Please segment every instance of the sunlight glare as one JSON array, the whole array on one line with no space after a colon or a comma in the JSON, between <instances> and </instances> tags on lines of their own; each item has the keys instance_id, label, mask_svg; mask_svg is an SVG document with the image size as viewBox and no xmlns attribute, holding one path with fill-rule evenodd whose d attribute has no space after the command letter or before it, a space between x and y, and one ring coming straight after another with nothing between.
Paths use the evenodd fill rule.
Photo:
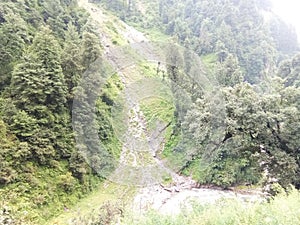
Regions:
<instances>
[{"instance_id":1,"label":"sunlight glare","mask_svg":"<svg viewBox=\"0 0 300 225\"><path fill-rule=\"evenodd\" d=\"M286 22L294 26L296 29L298 37L298 40L300 40L300 12L299 14L300 6L300 2L293 0L272 0L273 6L273 11L278 15L283 18Z\"/></svg>"}]
</instances>

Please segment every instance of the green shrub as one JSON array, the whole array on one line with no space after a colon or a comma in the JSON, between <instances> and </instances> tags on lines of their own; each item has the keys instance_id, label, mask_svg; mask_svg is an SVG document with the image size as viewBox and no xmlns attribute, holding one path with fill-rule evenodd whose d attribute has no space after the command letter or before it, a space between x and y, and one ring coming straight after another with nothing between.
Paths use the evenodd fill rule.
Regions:
<instances>
[{"instance_id":1,"label":"green shrub","mask_svg":"<svg viewBox=\"0 0 300 225\"><path fill-rule=\"evenodd\" d=\"M60 175L58 178L58 186L64 190L64 191L69 192L73 191L76 185L76 181L75 179L70 172L68 172L64 175Z\"/></svg>"}]
</instances>

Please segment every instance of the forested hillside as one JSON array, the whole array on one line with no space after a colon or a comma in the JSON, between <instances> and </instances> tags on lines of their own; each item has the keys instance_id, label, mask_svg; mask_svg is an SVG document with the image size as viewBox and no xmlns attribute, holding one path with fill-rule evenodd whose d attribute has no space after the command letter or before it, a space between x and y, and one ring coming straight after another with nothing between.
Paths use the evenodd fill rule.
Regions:
<instances>
[{"instance_id":1,"label":"forested hillside","mask_svg":"<svg viewBox=\"0 0 300 225\"><path fill-rule=\"evenodd\" d=\"M1 135L0 148L0 183L1 207L7 207L8 217L12 214L20 221L35 218L45 220L65 207L91 191L93 184L99 182L100 178L96 178L76 149L71 121L73 96L79 81L83 73L88 67L101 53L100 42L88 23L88 15L84 10L79 8L76 1L12 1L8 0L0 2L0 48L1 54L0 65L1 89L0 112ZM16 221L9 224L17 224Z\"/></svg>"},{"instance_id":2,"label":"forested hillside","mask_svg":"<svg viewBox=\"0 0 300 225\"><path fill-rule=\"evenodd\" d=\"M144 0L112 1L93 0L92 16L84 9L78 6L77 0L2 0L0 4L0 215L0 224L43 224L55 215L73 205L96 188L107 176L98 166L108 167L109 172L113 171L112 161L122 159L122 142L135 143L133 139L124 141L118 137L116 123L111 116L120 94L126 86L126 80L143 79L139 76L157 78L163 84L169 85L174 102L150 99L131 111L142 116L134 118L137 127L146 124L144 129L149 133L154 125L153 118L158 117L161 122L159 129L163 136L157 151L144 161L161 160L177 173L192 177L199 185L210 185L226 188L242 185L262 186L273 195L280 187L287 188L292 185L300 189L300 53L295 30L272 12L272 3L268 0L210 0L160 0L148 1ZM112 48L129 47L127 59L141 57L133 52L134 47L124 32L124 22L141 31L154 45L161 43L167 54L165 64L139 59L135 63L136 70L111 72L109 62L114 57ZM97 68L112 76L98 89L102 78L95 72ZM107 150L107 155L100 155L98 138ZM88 149L94 157L89 162L81 149ZM172 176L166 176L164 182L172 184ZM147 51L144 39L141 39L141 48ZM95 116L90 120L89 113L95 110ZM98 24L94 23L92 18L98 15ZM75 95L77 107L73 108Z\"/></svg>"},{"instance_id":3,"label":"forested hillside","mask_svg":"<svg viewBox=\"0 0 300 225\"><path fill-rule=\"evenodd\" d=\"M299 48L297 41L297 36L294 28L287 24L272 12L272 5L270 0L257 1L228 1L224 2L219 0L209 1L179 1L167 0L155 1L151 3L144 3L143 7L140 6L139 1L130 1L129 5L124 6L124 2L119 1L100 1L94 0L94 2L104 2L108 8L117 12L124 21L132 22L144 29L150 29L156 27L160 27L166 34L174 36L183 45L190 48L198 54L203 55L213 53L218 57L218 61L223 65L230 60L237 62L242 68L243 75L246 81L253 83L259 82L259 80L266 75L274 74L274 66L289 54L295 53Z\"/></svg>"},{"instance_id":4,"label":"forested hillside","mask_svg":"<svg viewBox=\"0 0 300 225\"><path fill-rule=\"evenodd\" d=\"M126 5L120 1L113 4L108 1L101 1L107 8L116 12L123 20L133 24L143 30L148 30L150 34L155 27L160 27L166 34L174 36L176 40L184 46L200 56L207 70L205 75L211 80L217 81L220 91L219 108L211 97L203 95L203 86L186 83L186 76L193 76L192 55L183 54L184 66L176 68L170 66L168 72L170 78L177 84L186 86L186 90L192 97L192 104L186 106L178 99L176 116L180 114L182 118L177 117L177 135L181 140L170 154L179 158L184 155L182 171L187 174L192 173L199 182L227 186L243 183L255 184L261 182L268 182L275 178L281 185L285 186L291 183L299 186L299 101L299 88L298 57L297 52L299 48L296 31L272 12L272 5L270 1L214 1L176 1L162 0L155 3L144 3L142 8L140 1L130 3ZM198 68L198 76L203 76L203 68Z\"/></svg>"}]
</instances>

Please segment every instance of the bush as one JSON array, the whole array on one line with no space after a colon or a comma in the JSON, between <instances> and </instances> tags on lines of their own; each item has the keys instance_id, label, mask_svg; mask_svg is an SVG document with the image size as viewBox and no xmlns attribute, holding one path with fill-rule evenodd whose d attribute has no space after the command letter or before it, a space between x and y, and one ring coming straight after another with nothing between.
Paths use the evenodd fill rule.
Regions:
<instances>
[{"instance_id":1,"label":"bush","mask_svg":"<svg viewBox=\"0 0 300 225\"><path fill-rule=\"evenodd\" d=\"M69 192L73 191L76 185L76 181L75 179L70 172L68 172L64 175L60 175L58 178L58 183L57 181L58 186L64 190L64 191Z\"/></svg>"},{"instance_id":2,"label":"bush","mask_svg":"<svg viewBox=\"0 0 300 225\"><path fill-rule=\"evenodd\" d=\"M105 203L98 209L100 210L95 211L89 215L82 217L77 218L72 221L72 224L77 225L105 225L116 224L117 220L123 216L123 205L118 202L113 202L109 201Z\"/></svg>"}]
</instances>

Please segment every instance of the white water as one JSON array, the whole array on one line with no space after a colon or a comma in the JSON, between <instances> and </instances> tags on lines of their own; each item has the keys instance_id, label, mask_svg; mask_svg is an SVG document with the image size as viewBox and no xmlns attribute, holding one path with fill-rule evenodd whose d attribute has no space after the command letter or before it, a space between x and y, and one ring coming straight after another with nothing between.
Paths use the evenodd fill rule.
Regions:
<instances>
[{"instance_id":1,"label":"white water","mask_svg":"<svg viewBox=\"0 0 300 225\"><path fill-rule=\"evenodd\" d=\"M172 177L172 183L167 186L159 184L148 186L140 189L134 199L131 207L137 213L143 213L150 209L154 209L164 214L178 214L182 208L189 208L192 200L204 204L209 203L213 203L219 199L224 198L233 198L237 197L242 200L251 201L261 200L262 192L243 194L239 194L233 191L229 191L208 189L201 189L194 188L196 183L191 178L181 176L164 166L164 164L160 159L156 157L156 153L159 149L163 140L164 133L160 133L157 137L156 142L152 145L148 145L150 158L152 157L151 161L158 165L153 169L158 169L157 173L166 172ZM124 140L120 160L120 164L124 166L119 167L112 176L111 179L123 183L132 181L139 178L138 173L130 171L125 171L137 167L144 164L138 156L138 152L135 148L141 144L145 146L144 142L151 139L151 134L146 133L146 123L142 111L140 110L139 103L134 101L131 96L125 93L126 99L126 103L131 107L132 111L128 123L128 129L126 134L127 138ZM118 30L119 34L130 44L141 42L149 42L142 33L120 21L121 25ZM91 15L92 19L100 25L109 20L109 17L102 12L101 9L90 3L86 0L79 0L79 5L87 10ZM109 35L101 32L100 37L100 41L105 48L106 58L118 67L118 57L111 52L111 41ZM120 78L126 89L130 84L130 70L119 71ZM156 179L151 175L141 174L141 179ZM151 47L149 44L149 49L142 49L151 53ZM141 180L141 183L148 183L144 180ZM125 164L129 168L124 168Z\"/></svg>"}]
</instances>

